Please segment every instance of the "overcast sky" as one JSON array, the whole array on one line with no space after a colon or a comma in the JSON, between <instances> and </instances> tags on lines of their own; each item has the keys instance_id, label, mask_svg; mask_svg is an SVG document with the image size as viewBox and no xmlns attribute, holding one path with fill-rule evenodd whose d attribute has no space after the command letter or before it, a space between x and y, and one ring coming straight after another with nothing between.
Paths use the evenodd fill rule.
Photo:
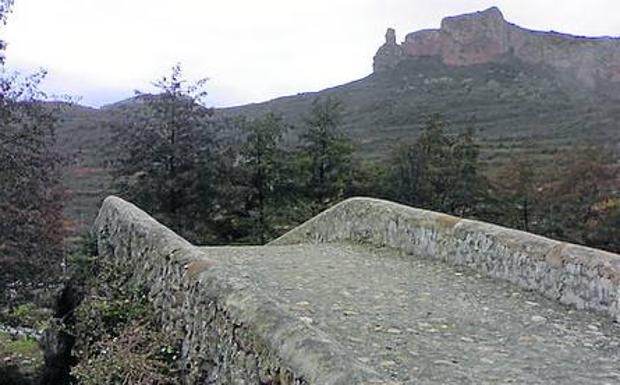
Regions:
<instances>
[{"instance_id":1,"label":"overcast sky","mask_svg":"<svg viewBox=\"0 0 620 385\"><path fill-rule=\"evenodd\" d=\"M81 104L99 106L132 96L135 89L150 91L150 82L166 73L175 62L182 62L189 78L210 77L208 105L226 106L250 103L305 91L314 91L362 78L371 72L373 55L383 42L386 27L396 27L399 42L408 33L419 29L439 27L441 17L482 10L494 5L499 6L507 20L527 28L594 36L620 36L620 1L616 0L367 0L117 0L17 0L14 9L2 31L2 38L8 41L7 65L16 70L31 71L42 66L50 72L43 89L52 93L65 93L82 97Z\"/></svg>"}]
</instances>

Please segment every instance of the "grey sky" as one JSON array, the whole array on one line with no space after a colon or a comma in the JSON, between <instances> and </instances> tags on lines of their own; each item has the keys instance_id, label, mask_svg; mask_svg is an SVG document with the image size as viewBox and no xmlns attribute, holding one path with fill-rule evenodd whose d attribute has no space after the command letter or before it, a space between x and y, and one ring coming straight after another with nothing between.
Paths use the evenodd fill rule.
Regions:
<instances>
[{"instance_id":1,"label":"grey sky","mask_svg":"<svg viewBox=\"0 0 620 385\"><path fill-rule=\"evenodd\" d=\"M181 61L189 78L210 77L208 105L227 106L267 100L275 97L334 86L366 76L371 72L372 58L382 41L386 27L395 27L400 41L406 33L420 29L438 27L442 17L499 6L507 20L527 28L558 31L581 35L620 35L620 0L494 0L436 0L432 1L412 0L227 0L223 1L195 0L16 0L14 11L1 33L8 42L7 65L15 70L30 71L43 66L50 72L44 87L50 93L66 93L83 97L82 104L97 106L132 96L134 88L149 92L151 81L166 73L175 62Z\"/></svg>"}]
</instances>

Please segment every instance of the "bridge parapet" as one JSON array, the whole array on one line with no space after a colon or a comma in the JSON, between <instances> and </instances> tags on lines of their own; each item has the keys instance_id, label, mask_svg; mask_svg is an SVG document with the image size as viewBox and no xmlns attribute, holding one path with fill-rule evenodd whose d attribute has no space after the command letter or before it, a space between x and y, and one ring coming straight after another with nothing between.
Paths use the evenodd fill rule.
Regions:
<instances>
[{"instance_id":1,"label":"bridge parapet","mask_svg":"<svg viewBox=\"0 0 620 385\"><path fill-rule=\"evenodd\" d=\"M546 309L549 325L539 324L544 318L521 305L539 306L527 301L504 303L498 311L482 308L482 314L472 314L470 305L481 301L458 295L450 283L456 278L463 284L473 278L443 271L440 289L408 285L406 291L400 286L432 258L515 283L577 308L597 310L620 321L620 255L560 242L522 232L374 199L356 198L344 201L264 247L195 247L130 203L111 196L105 200L95 224L99 255L131 271L130 284L146 288L165 332L179 332L183 342L181 362L184 384L349 384L382 385L408 383L410 367L426 362L429 368L449 362L435 359L437 354L448 356L454 351L471 365L479 365L481 383L496 370L511 372L517 382L530 382L532 372L490 361L491 370L479 356L502 349L496 356L501 362L505 348L487 322L508 323L517 341L533 343L523 335L534 327L545 336L531 353L518 345L507 365L519 356L525 366L538 364L556 346L564 346L568 355L544 364L552 376L583 383L573 372L585 355L596 367L591 371L620 378L608 370L616 363L617 327L596 321L594 313L585 317L570 317L565 310ZM391 276L382 280L382 293L360 282L354 289L367 294L356 297L349 293L359 270L367 277L377 273L376 267L398 263L401 274L399 281L390 285ZM381 359L377 349L410 343L423 350L409 357L407 352L393 351L397 359ZM453 383L462 373L458 367L426 373L436 383ZM372 252L373 248L354 246L369 251L363 255L337 245L310 246L314 243L352 243L383 248L390 253ZM452 327L443 338L432 328L425 309L433 309L445 327ZM493 283L473 292L494 299L508 284ZM452 295L427 305L424 290L443 293L446 287ZM441 303L464 303L466 313L456 314L440 309ZM595 328L602 351L590 351L585 345ZM521 303L512 310L523 313L505 319L507 306ZM389 315L390 322L403 321L398 327L377 325ZM374 338L375 346L357 338L358 333ZM569 324L573 327L564 337L555 335ZM383 262L383 256L390 254L400 259ZM425 276L441 273L431 267ZM338 270L338 260L350 259ZM343 330L343 321L355 326ZM421 284L432 286L434 277ZM354 304L342 314L338 309ZM390 249L406 255L403 259ZM359 325L372 326L362 330Z\"/></svg>"},{"instance_id":2,"label":"bridge parapet","mask_svg":"<svg viewBox=\"0 0 620 385\"><path fill-rule=\"evenodd\" d=\"M350 242L397 249L403 253L440 259L449 264L468 267L493 277L507 280L524 288L537 291L547 297L578 308L600 311L620 322L620 255L550 239L525 232L490 224L414 208L382 200L367 198L352 198L335 206L269 244L280 245L311 242L315 243Z\"/></svg>"},{"instance_id":3,"label":"bridge parapet","mask_svg":"<svg viewBox=\"0 0 620 385\"><path fill-rule=\"evenodd\" d=\"M131 270L131 283L145 288L165 331L180 332L183 339L182 363L184 384L275 384L288 385L315 384L338 385L360 384L387 385L392 383L344 352L329 335L289 314L271 299L261 293L253 283L245 278L248 273L238 268L213 263L205 254L132 204L115 197L108 197L104 202L95 223L99 256Z\"/></svg>"}]
</instances>

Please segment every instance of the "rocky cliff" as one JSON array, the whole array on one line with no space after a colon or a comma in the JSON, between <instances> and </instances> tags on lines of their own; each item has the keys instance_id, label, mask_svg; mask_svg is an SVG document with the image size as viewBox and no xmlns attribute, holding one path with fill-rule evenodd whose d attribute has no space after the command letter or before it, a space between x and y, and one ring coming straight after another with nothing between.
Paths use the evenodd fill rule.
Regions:
<instances>
[{"instance_id":1,"label":"rocky cliff","mask_svg":"<svg viewBox=\"0 0 620 385\"><path fill-rule=\"evenodd\" d=\"M397 44L393 29L388 30L385 43L379 50L374 59L374 72L380 72L390 69L409 57L438 56L447 65L462 66L500 61L512 57L530 64L545 64L555 69L570 71L578 80L592 87L599 82L620 82L620 38L602 37L596 38L575 36L553 32L543 32L528 30L507 22L498 8L494 7L481 12L445 18L442 22L440 29L422 30L408 34L402 44Z\"/></svg>"}]
</instances>

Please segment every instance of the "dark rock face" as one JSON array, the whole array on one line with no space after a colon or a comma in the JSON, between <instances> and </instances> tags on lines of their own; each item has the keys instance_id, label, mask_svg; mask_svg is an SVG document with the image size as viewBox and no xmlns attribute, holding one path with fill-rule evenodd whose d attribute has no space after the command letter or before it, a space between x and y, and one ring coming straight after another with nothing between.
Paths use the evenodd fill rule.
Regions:
<instances>
[{"instance_id":1,"label":"dark rock face","mask_svg":"<svg viewBox=\"0 0 620 385\"><path fill-rule=\"evenodd\" d=\"M439 56L445 64L459 66L496 62L509 55L529 64L544 64L559 70L566 70L572 72L578 80L593 87L599 82L620 82L620 38L603 37L599 38L580 37L554 32L541 32L528 30L507 22L498 8L494 7L481 12L445 18L442 22L440 29L419 31L408 34L401 45L387 43L380 48L375 58L375 72L380 72L408 57Z\"/></svg>"},{"instance_id":2,"label":"dark rock face","mask_svg":"<svg viewBox=\"0 0 620 385\"><path fill-rule=\"evenodd\" d=\"M386 33L386 41L384 45L380 47L374 59L374 71L379 72L393 68L404 58L404 52L402 47L396 43L395 29L389 28Z\"/></svg>"},{"instance_id":3,"label":"dark rock face","mask_svg":"<svg viewBox=\"0 0 620 385\"><path fill-rule=\"evenodd\" d=\"M45 366L42 372L39 385L58 385L69 384L71 381L70 371L72 366L76 364L75 358L72 354L72 349L75 344L75 337L70 334L66 331L66 326L71 325L74 321L73 316L73 312L83 299L86 290L84 286L83 278L79 277L74 277L65 283L57 298L54 317L40 339L40 343L44 351Z\"/></svg>"},{"instance_id":4,"label":"dark rock face","mask_svg":"<svg viewBox=\"0 0 620 385\"><path fill-rule=\"evenodd\" d=\"M74 338L63 330L63 328L59 320L55 320L56 322L51 325L45 332L41 341L44 350L45 366L40 383L42 385L61 385L70 383L70 367L75 363L71 354L71 350L75 342Z\"/></svg>"}]
</instances>

